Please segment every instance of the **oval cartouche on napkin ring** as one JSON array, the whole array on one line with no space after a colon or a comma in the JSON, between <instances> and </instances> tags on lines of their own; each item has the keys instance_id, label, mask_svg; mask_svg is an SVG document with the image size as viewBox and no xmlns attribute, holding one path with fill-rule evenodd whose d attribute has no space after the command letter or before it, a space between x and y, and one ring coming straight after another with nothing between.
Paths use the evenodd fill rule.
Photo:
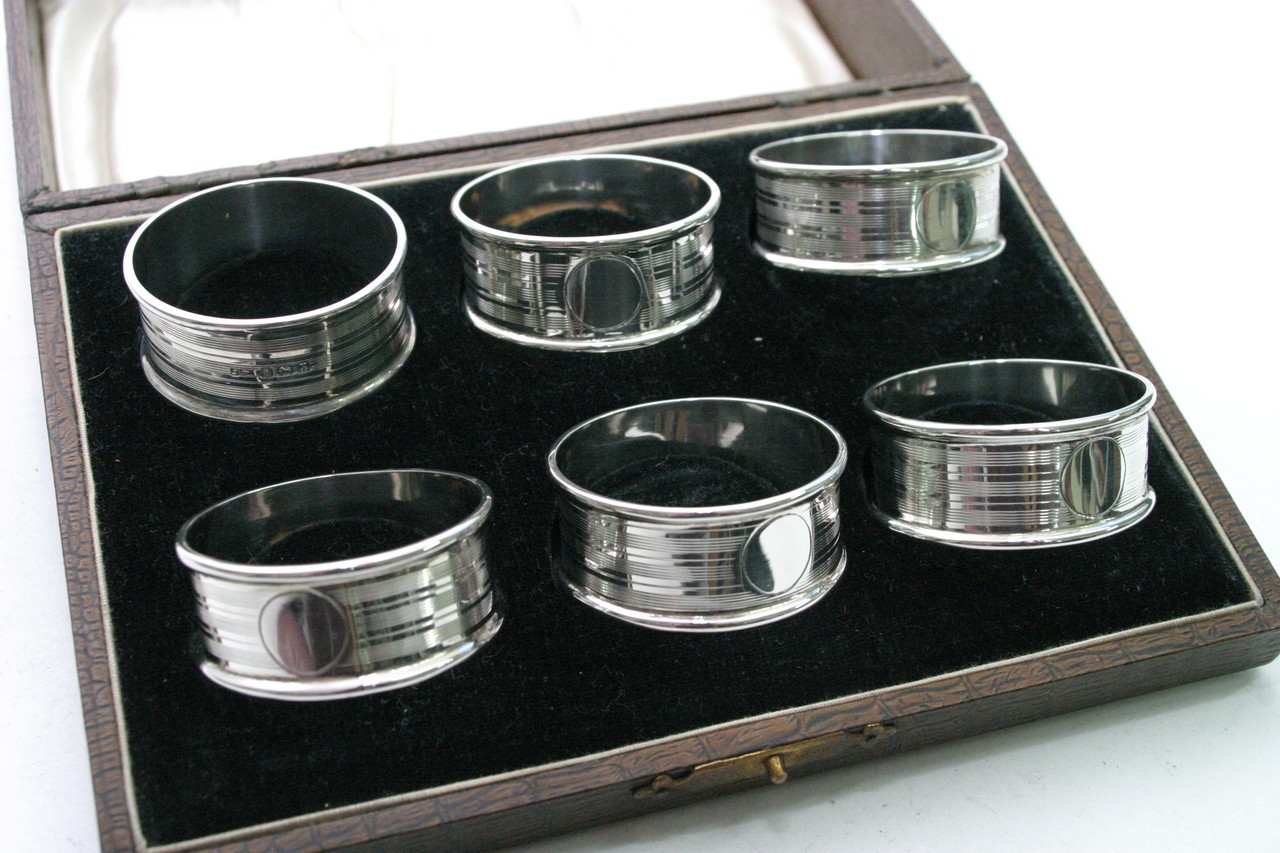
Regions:
<instances>
[{"instance_id":1,"label":"oval cartouche on napkin ring","mask_svg":"<svg viewBox=\"0 0 1280 853\"><path fill-rule=\"evenodd\" d=\"M529 346L582 351L622 350L650 345L677 335L705 319L715 308L721 291L713 270L712 221L720 202L720 190L706 174L682 164L641 156L606 154L561 157L516 164L485 174L462 187L453 198L451 211L461 226L466 278L465 302L470 321L488 334Z\"/></svg>"},{"instance_id":2,"label":"oval cartouche on napkin ring","mask_svg":"<svg viewBox=\"0 0 1280 853\"><path fill-rule=\"evenodd\" d=\"M393 209L374 195L352 186L310 179L274 178L233 183L195 193L167 206L142 224L129 240L124 257L124 277L140 309L143 327L143 366L150 383L170 401L199 414L222 419L251 422L293 421L325 414L372 392L399 370L414 346L415 325L402 293L401 268L406 248L405 228Z\"/></svg>"},{"instance_id":3,"label":"oval cartouche on napkin ring","mask_svg":"<svg viewBox=\"0 0 1280 853\"><path fill-rule=\"evenodd\" d=\"M448 472L408 469L335 474L272 485L224 500L191 518L177 534L177 553L194 586L206 653L201 669L215 683L248 695L289 700L319 700L368 694L415 684L463 661L492 638L501 625L486 559L487 521L492 503L490 491L480 480Z\"/></svg>"},{"instance_id":4,"label":"oval cartouche on napkin ring","mask_svg":"<svg viewBox=\"0 0 1280 853\"><path fill-rule=\"evenodd\" d=\"M913 370L881 381L866 392L862 402L872 421L867 492L876 514L897 532L951 545L982 548L1032 548L1078 543L1114 534L1142 520L1154 507L1155 497L1147 482L1148 416L1157 395L1151 382L1133 372L1109 366L1055 360L995 360L955 363Z\"/></svg>"},{"instance_id":5,"label":"oval cartouche on napkin ring","mask_svg":"<svg viewBox=\"0 0 1280 853\"><path fill-rule=\"evenodd\" d=\"M1002 140L981 134L930 130L875 130L820 134L777 141L760 146L749 154L756 181L756 251L776 266L795 270L851 275L894 276L918 274L967 266L996 257L1006 244L999 232L999 170L1008 148Z\"/></svg>"},{"instance_id":6,"label":"oval cartouche on napkin ring","mask_svg":"<svg viewBox=\"0 0 1280 853\"><path fill-rule=\"evenodd\" d=\"M805 412L772 402L726 398L696 398L647 403L604 414L579 425L557 440L546 461L558 492L558 528L553 557L559 577L578 600L617 618L651 628L682 631L720 631L761 625L789 616L815 603L834 586L847 559L839 535L839 479L848 459L845 443L834 427Z\"/></svg>"}]
</instances>

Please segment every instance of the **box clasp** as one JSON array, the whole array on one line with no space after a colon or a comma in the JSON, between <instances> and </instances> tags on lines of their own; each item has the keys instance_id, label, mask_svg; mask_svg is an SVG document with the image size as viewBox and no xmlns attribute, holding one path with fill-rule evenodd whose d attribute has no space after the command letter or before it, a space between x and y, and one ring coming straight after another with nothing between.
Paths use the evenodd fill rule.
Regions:
<instances>
[{"instance_id":1,"label":"box clasp","mask_svg":"<svg viewBox=\"0 0 1280 853\"><path fill-rule=\"evenodd\" d=\"M851 747L868 748L896 734L896 728L890 723L873 723L859 729L846 730L704 763L658 775L649 782L633 789L633 796L640 799L665 796L675 790L693 792L716 790L731 786L744 787L763 781L776 785L787 781L791 770L811 762L837 758Z\"/></svg>"}]
</instances>

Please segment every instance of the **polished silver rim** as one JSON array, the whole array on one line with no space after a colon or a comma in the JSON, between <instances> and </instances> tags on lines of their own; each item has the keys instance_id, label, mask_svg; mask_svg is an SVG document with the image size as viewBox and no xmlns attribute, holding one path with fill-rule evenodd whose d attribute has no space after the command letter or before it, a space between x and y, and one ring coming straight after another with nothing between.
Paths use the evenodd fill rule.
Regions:
<instances>
[{"instance_id":1,"label":"polished silver rim","mask_svg":"<svg viewBox=\"0 0 1280 853\"><path fill-rule=\"evenodd\" d=\"M1052 359L997 359L957 362L916 369L881 380L864 394L863 403L879 421L895 428L928 437L987 438L1063 435L1092 431L1145 415L1153 408L1157 391L1149 379L1131 371L1107 365ZM1061 380L1070 375L1076 382L1096 387L1101 382L1113 383L1107 392L1109 398L1076 417L1058 418L1047 417L1010 423L961 422L910 416L924 403L950 393L960 403L972 402L980 395L1013 405L1053 407ZM913 404L913 408L889 407L885 401L893 390L900 390L901 398Z\"/></svg>"},{"instance_id":2,"label":"polished silver rim","mask_svg":"<svg viewBox=\"0 0 1280 853\"><path fill-rule=\"evenodd\" d=\"M1000 139L982 134L937 130L878 129L865 131L836 132L784 139L759 146L748 157L753 168L765 173L780 176L827 177L881 177L892 179L924 173L942 175L975 169L1001 162L1007 155L1007 145Z\"/></svg>"},{"instance_id":3,"label":"polished silver rim","mask_svg":"<svg viewBox=\"0 0 1280 853\"><path fill-rule=\"evenodd\" d=\"M467 231L498 241L533 248L612 248L672 238L712 219L719 208L721 197L718 186L708 175L690 166L657 158L623 154L584 154L520 162L491 171L472 180L455 193L451 201L451 213ZM595 199L596 188L580 185L587 183L630 184L657 176L673 189L683 184L687 200L673 200L664 222L650 227L592 236L551 234L534 237L522 231L489 224L549 202L545 178L574 170L594 179L563 187L565 199L585 202ZM524 179L518 187L505 185L513 178ZM530 211L527 222L538 217ZM482 192L483 204L476 199Z\"/></svg>"},{"instance_id":4,"label":"polished silver rim","mask_svg":"<svg viewBox=\"0 0 1280 853\"><path fill-rule=\"evenodd\" d=\"M774 251L757 241L753 245L753 251L778 268L802 272L811 272L844 276L866 276L882 278L908 277L925 273L939 272L966 267L989 260L999 255L1007 245L1002 235L992 243L952 255L924 260L908 265L896 260L841 261L818 258L793 257L782 252Z\"/></svg>"}]
</instances>

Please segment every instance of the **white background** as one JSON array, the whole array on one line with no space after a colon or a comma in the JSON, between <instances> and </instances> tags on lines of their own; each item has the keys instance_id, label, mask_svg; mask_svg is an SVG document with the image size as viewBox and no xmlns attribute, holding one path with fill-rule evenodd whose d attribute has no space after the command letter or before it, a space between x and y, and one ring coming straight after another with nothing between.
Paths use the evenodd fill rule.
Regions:
<instances>
[{"instance_id":1,"label":"white background","mask_svg":"<svg viewBox=\"0 0 1280 853\"><path fill-rule=\"evenodd\" d=\"M1266 260L1274 249L1279 194L1274 147L1276 13L1266 4L1229 0L1208 4L1112 2L1030 3L1013 0L917 0L922 10L993 101L1151 357L1268 553L1280 556L1280 469L1268 444L1280 407L1274 381L1276 267ZM1277 850L1276 814L1280 767L1280 664L1147 696L546 842L536 850L1005 850ZM28 276L9 145L0 149L0 231L4 285L0 290L0 362L6 366L6 417L0 419L0 518L4 519L0 679L0 851L94 850L98 839L75 672L27 281Z\"/></svg>"}]
</instances>

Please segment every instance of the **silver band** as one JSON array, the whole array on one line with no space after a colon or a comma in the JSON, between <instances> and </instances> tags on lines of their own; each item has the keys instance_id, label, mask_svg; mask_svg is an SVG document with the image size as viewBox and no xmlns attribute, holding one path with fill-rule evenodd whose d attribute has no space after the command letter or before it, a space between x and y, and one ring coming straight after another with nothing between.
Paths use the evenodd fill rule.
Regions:
<instances>
[{"instance_id":1,"label":"silver band","mask_svg":"<svg viewBox=\"0 0 1280 853\"><path fill-rule=\"evenodd\" d=\"M721 292L713 270L712 220L721 200L718 186L701 171L676 163L632 155L583 155L522 163L493 171L468 183L453 197L451 211L462 227L467 313L477 327L500 338L535 347L587 351L620 350L650 345L681 333L705 319L715 308Z\"/></svg>"},{"instance_id":2,"label":"silver band","mask_svg":"<svg viewBox=\"0 0 1280 853\"><path fill-rule=\"evenodd\" d=\"M177 534L177 555L191 573L207 656L201 671L216 683L248 695L289 700L321 700L373 693L414 684L465 660L495 635L501 623L486 563L487 520L493 500L487 487L477 479L446 472L410 469L337 474L282 483L235 496L192 517Z\"/></svg>"},{"instance_id":3,"label":"silver band","mask_svg":"<svg viewBox=\"0 0 1280 853\"><path fill-rule=\"evenodd\" d=\"M1112 535L1142 520L1154 507L1155 497L1147 482L1148 414L1155 402L1155 386L1138 374L1109 366L1050 360L996 360L956 363L914 370L882 381L867 391L862 401L873 422L870 441L868 495L878 516L896 531L945 544L981 548L1029 548L1071 544Z\"/></svg>"},{"instance_id":4,"label":"silver band","mask_svg":"<svg viewBox=\"0 0 1280 853\"><path fill-rule=\"evenodd\" d=\"M287 178L244 181L197 192L159 211L135 231L124 254L124 276L142 314L143 366L150 383L169 400L197 414L234 421L293 421L325 414L372 392L393 375L406 360L415 341L415 325L402 293L401 270L407 240L401 219L387 203L358 188L325 181Z\"/></svg>"},{"instance_id":5,"label":"silver band","mask_svg":"<svg viewBox=\"0 0 1280 853\"><path fill-rule=\"evenodd\" d=\"M549 472L559 492L558 542L553 551L559 577L579 600L619 619L652 628L687 631L717 631L756 626L789 616L815 603L838 581L847 560L839 535L839 479L848 459L844 440L829 424L797 409L770 402L727 398L695 398L648 403L608 413L582 423L559 439L548 455Z\"/></svg>"},{"instance_id":6,"label":"silver band","mask_svg":"<svg viewBox=\"0 0 1280 853\"><path fill-rule=\"evenodd\" d=\"M756 181L756 251L772 263L783 268L835 274L890 276L918 274L967 266L995 257L1005 246L999 231L999 166L1008 149L998 138L973 133L921 130L875 130L824 134L788 139L762 145L749 154Z\"/></svg>"}]
</instances>

